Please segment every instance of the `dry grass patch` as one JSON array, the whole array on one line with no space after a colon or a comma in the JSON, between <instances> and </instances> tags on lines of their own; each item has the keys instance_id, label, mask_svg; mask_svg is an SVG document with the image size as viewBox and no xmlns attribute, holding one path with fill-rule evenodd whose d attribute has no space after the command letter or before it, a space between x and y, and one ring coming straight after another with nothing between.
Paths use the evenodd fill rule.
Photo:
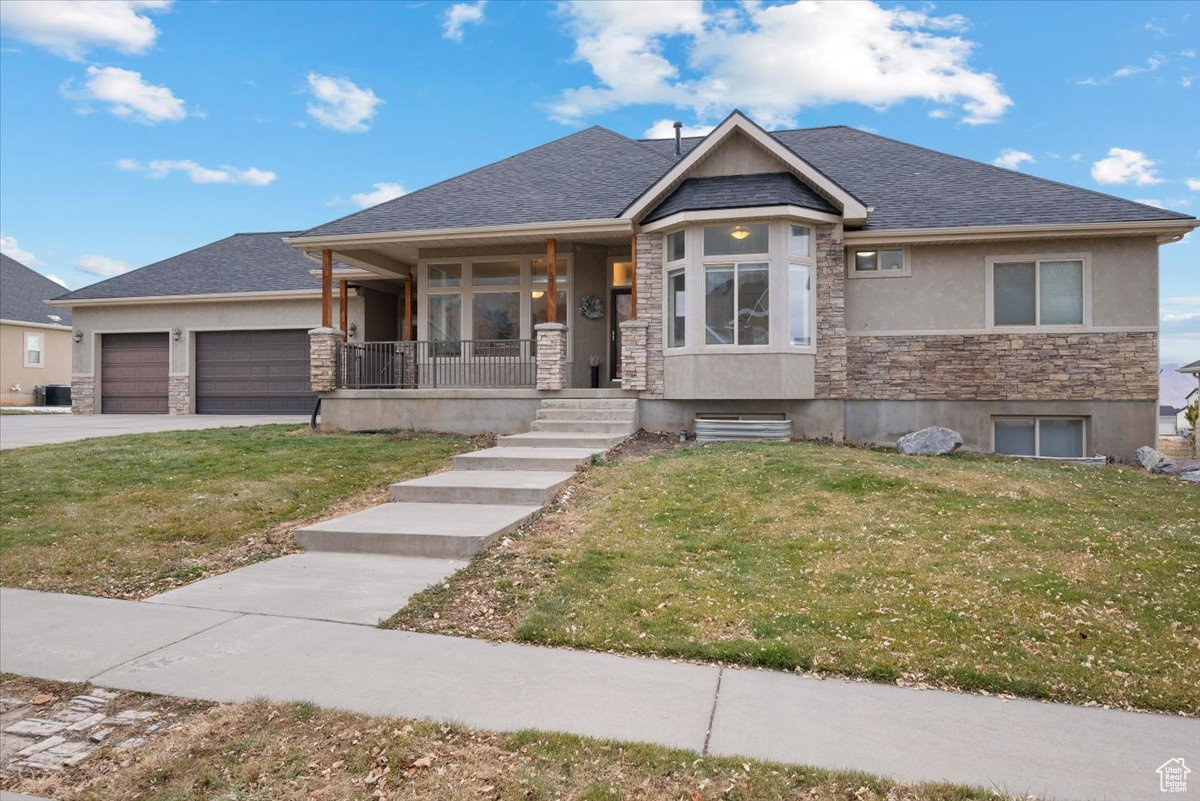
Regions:
<instances>
[{"instance_id":1,"label":"dry grass patch","mask_svg":"<svg viewBox=\"0 0 1200 801\"><path fill-rule=\"evenodd\" d=\"M130 435L6 451L0 457L0 577L5 586L137 599L210 575L294 550L290 531L304 523L383 501L388 483L446 469L451 455L474 447L466 437L406 433L374 435L320 434L290 425Z\"/></svg>"},{"instance_id":2,"label":"dry grass patch","mask_svg":"<svg viewBox=\"0 0 1200 801\"><path fill-rule=\"evenodd\" d=\"M1181 482L1136 471L970 456L933 459L810 443L692 447L640 461L599 466L585 474L562 509L541 519L523 536L477 557L468 569L412 599L389 625L450 633L768 667L1126 707L1200 714L1200 533L1196 490Z\"/></svg>"},{"instance_id":3,"label":"dry grass patch","mask_svg":"<svg viewBox=\"0 0 1200 801\"><path fill-rule=\"evenodd\" d=\"M613 799L710 801L714 799L805 799L809 801L966 801L1002 798L989 792L941 784L907 785L865 775L708 757L670 749L532 732L499 734L391 718L379 718L321 709L309 704L253 703L217 706L195 705L168 730L153 735L137 750L121 752L108 747L60 773L38 777L0 777L1 788L69 801L195 801L206 799L268 799L275 801L393 801L437 798L441 801L492 799L607 801ZM165 714L177 714L188 702L127 694L141 704L159 704Z\"/></svg>"}]
</instances>

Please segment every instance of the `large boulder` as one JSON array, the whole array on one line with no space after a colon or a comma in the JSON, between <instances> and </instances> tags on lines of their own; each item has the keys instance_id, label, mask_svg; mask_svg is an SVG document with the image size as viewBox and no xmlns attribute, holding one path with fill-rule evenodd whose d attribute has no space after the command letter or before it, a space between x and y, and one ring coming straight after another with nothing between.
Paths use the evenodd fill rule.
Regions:
<instances>
[{"instance_id":1,"label":"large boulder","mask_svg":"<svg viewBox=\"0 0 1200 801\"><path fill-rule=\"evenodd\" d=\"M1175 461L1167 459L1157 463L1151 468L1152 472L1168 475L1179 476L1188 473L1200 471L1200 461L1196 460L1189 460Z\"/></svg>"},{"instance_id":2,"label":"large boulder","mask_svg":"<svg viewBox=\"0 0 1200 801\"><path fill-rule=\"evenodd\" d=\"M1148 446L1142 446L1135 451L1134 456L1136 462L1142 467L1147 470L1153 470L1157 464L1170 460L1160 452L1153 448Z\"/></svg>"},{"instance_id":3,"label":"large boulder","mask_svg":"<svg viewBox=\"0 0 1200 801\"><path fill-rule=\"evenodd\" d=\"M964 443L962 436L956 431L944 427L932 426L906 435L898 439L896 447L898 452L908 455L940 455L952 453L960 448Z\"/></svg>"},{"instance_id":4,"label":"large boulder","mask_svg":"<svg viewBox=\"0 0 1200 801\"><path fill-rule=\"evenodd\" d=\"M1200 484L1200 469L1188 472L1181 473L1177 476L1182 479L1193 483Z\"/></svg>"}]
</instances>

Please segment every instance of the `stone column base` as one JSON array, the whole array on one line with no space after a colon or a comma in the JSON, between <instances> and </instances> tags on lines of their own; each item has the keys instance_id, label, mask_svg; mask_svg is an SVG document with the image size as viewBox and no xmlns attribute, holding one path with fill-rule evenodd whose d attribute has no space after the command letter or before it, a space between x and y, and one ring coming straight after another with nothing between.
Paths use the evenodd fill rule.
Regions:
<instances>
[{"instance_id":1,"label":"stone column base","mask_svg":"<svg viewBox=\"0 0 1200 801\"><path fill-rule=\"evenodd\" d=\"M71 384L71 409L74 414L85 415L92 415L98 411L95 406L95 375L77 375L72 377Z\"/></svg>"},{"instance_id":2,"label":"stone column base","mask_svg":"<svg viewBox=\"0 0 1200 801\"><path fill-rule=\"evenodd\" d=\"M649 323L639 320L631 320L620 323L621 343L621 387L626 390L645 391L648 386L648 350L647 343Z\"/></svg>"},{"instance_id":3,"label":"stone column base","mask_svg":"<svg viewBox=\"0 0 1200 801\"><path fill-rule=\"evenodd\" d=\"M310 341L310 380L312 391L316 393L331 392L337 388L337 347L343 340L343 332L334 328L316 328L309 331Z\"/></svg>"},{"instance_id":4,"label":"stone column base","mask_svg":"<svg viewBox=\"0 0 1200 801\"><path fill-rule=\"evenodd\" d=\"M191 414L190 375L170 375L168 381L169 407L169 413L173 415L184 415Z\"/></svg>"},{"instance_id":5,"label":"stone column base","mask_svg":"<svg viewBox=\"0 0 1200 801\"><path fill-rule=\"evenodd\" d=\"M567 325L560 323L543 323L535 325L536 339L536 387L540 390L563 390L567 385L566 362L566 347Z\"/></svg>"}]
</instances>

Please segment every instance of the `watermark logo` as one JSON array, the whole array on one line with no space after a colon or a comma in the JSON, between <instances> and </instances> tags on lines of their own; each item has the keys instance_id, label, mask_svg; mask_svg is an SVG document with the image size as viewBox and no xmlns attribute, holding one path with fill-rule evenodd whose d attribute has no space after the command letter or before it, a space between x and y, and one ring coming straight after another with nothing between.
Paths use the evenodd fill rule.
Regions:
<instances>
[{"instance_id":1,"label":"watermark logo","mask_svg":"<svg viewBox=\"0 0 1200 801\"><path fill-rule=\"evenodd\" d=\"M1187 775L1193 771L1185 765L1183 758L1179 757L1169 760L1157 769L1160 779L1160 791L1170 793L1182 793L1187 791Z\"/></svg>"}]
</instances>

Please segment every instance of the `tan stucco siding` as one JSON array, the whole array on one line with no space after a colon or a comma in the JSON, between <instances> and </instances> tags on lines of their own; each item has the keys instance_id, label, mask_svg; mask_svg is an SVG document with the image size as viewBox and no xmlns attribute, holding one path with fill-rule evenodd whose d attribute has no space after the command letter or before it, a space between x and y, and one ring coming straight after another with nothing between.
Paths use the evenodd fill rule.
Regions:
<instances>
[{"instance_id":1,"label":"tan stucco siding","mask_svg":"<svg viewBox=\"0 0 1200 801\"><path fill-rule=\"evenodd\" d=\"M987 259L991 257L1085 253L1090 257L1090 295L1093 327L1156 326L1158 310L1158 250L1154 237L1098 238L951 244L916 244L909 246L911 276L876 278L849 278L846 282L846 327L852 332L879 331L944 331L981 330L987 327Z\"/></svg>"},{"instance_id":2,"label":"tan stucco siding","mask_svg":"<svg viewBox=\"0 0 1200 801\"><path fill-rule=\"evenodd\" d=\"M787 172L790 168L739 131L735 132L689 173L688 178Z\"/></svg>"},{"instance_id":3,"label":"tan stucco siding","mask_svg":"<svg viewBox=\"0 0 1200 801\"><path fill-rule=\"evenodd\" d=\"M34 387L40 385L60 384L69 385L71 373L71 331L4 323L0 325L0 405L26 405L34 403ZM26 333L41 336L43 344L42 367L27 367L24 363L25 337Z\"/></svg>"},{"instance_id":4,"label":"tan stucco siding","mask_svg":"<svg viewBox=\"0 0 1200 801\"><path fill-rule=\"evenodd\" d=\"M190 374L191 354L194 350L194 331L320 327L321 306L318 298L303 299L203 302L159 304L99 306L77 306L72 311L75 328L83 333L82 341L73 347L73 372L78 375L94 375L102 333L171 331L177 327L181 332L180 339L171 343L171 373ZM349 321L356 323L360 332L364 326L363 301L361 297L351 297L349 305ZM338 303L336 293L333 310L335 323L338 319Z\"/></svg>"}]
</instances>

